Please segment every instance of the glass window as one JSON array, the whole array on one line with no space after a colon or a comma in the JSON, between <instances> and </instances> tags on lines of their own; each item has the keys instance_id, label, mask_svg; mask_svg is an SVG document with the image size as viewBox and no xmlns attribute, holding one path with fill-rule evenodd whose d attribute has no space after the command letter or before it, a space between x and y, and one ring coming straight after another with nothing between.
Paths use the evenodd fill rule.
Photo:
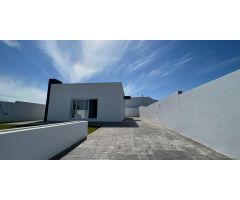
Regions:
<instances>
[{"instance_id":1,"label":"glass window","mask_svg":"<svg viewBox=\"0 0 240 200\"><path fill-rule=\"evenodd\" d=\"M88 117L88 100L72 100L72 118L79 119L87 119Z\"/></svg>"},{"instance_id":2,"label":"glass window","mask_svg":"<svg viewBox=\"0 0 240 200\"><path fill-rule=\"evenodd\" d=\"M80 110L88 110L88 100L77 100L77 109Z\"/></svg>"}]
</instances>

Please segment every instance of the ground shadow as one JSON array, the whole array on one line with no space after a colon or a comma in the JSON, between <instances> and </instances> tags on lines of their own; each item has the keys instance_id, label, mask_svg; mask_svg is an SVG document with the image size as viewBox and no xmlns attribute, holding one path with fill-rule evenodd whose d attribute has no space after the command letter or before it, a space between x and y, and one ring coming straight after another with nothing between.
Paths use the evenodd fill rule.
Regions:
<instances>
[{"instance_id":1,"label":"ground shadow","mask_svg":"<svg viewBox=\"0 0 240 200\"><path fill-rule=\"evenodd\" d=\"M78 146L85 141L86 141L87 137L86 137L82 139L69 147L61 152L50 159L51 160L59 160L67 154L73 150Z\"/></svg>"},{"instance_id":2,"label":"ground shadow","mask_svg":"<svg viewBox=\"0 0 240 200\"><path fill-rule=\"evenodd\" d=\"M124 121L120 122L88 122L89 126L98 127L122 127L135 128L139 127L137 123L136 122L136 121L140 121L141 120L130 118L125 118Z\"/></svg>"},{"instance_id":3,"label":"ground shadow","mask_svg":"<svg viewBox=\"0 0 240 200\"><path fill-rule=\"evenodd\" d=\"M124 121L120 122L88 122L89 126L94 127L124 127L135 128L139 127L137 123L135 122L140 121L140 119L126 118L125 117ZM17 125L14 126L17 128L25 127L36 126L52 124L61 123L65 121L56 121L52 122L40 121L36 121L38 122L33 122Z\"/></svg>"}]
</instances>

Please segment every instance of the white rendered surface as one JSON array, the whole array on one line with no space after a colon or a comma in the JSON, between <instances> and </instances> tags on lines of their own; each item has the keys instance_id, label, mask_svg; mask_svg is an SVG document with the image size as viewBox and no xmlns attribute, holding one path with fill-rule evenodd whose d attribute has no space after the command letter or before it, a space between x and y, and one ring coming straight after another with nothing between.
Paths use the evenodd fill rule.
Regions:
<instances>
[{"instance_id":1,"label":"white rendered surface","mask_svg":"<svg viewBox=\"0 0 240 200\"><path fill-rule=\"evenodd\" d=\"M23 102L17 101L13 103L14 102L6 102L0 101L0 123L3 122L8 122L25 121L42 120L44 117L45 109L45 105L33 103Z\"/></svg>"},{"instance_id":2,"label":"white rendered surface","mask_svg":"<svg viewBox=\"0 0 240 200\"><path fill-rule=\"evenodd\" d=\"M149 97L131 97L131 99L125 99L124 104L125 102L125 117L139 117L139 107L142 106L147 106L155 102L156 100L153 99Z\"/></svg>"},{"instance_id":3,"label":"white rendered surface","mask_svg":"<svg viewBox=\"0 0 240 200\"><path fill-rule=\"evenodd\" d=\"M79 83L77 84L53 84L51 87L51 91L49 104L48 117L48 121L67 121L72 120L71 115L71 99L98 99L97 119L85 119L88 121L122 121L125 115L124 98L124 94L123 89L121 83Z\"/></svg>"},{"instance_id":4,"label":"white rendered surface","mask_svg":"<svg viewBox=\"0 0 240 200\"><path fill-rule=\"evenodd\" d=\"M31 159L35 160L44 159L49 159L53 157L59 153L87 136L87 131L88 123L84 121L71 122L54 124L27 128L3 131L0 132L0 160L27 160Z\"/></svg>"},{"instance_id":5,"label":"white rendered surface","mask_svg":"<svg viewBox=\"0 0 240 200\"><path fill-rule=\"evenodd\" d=\"M140 107L140 115L142 120L148 123L156 124L162 124L168 127L176 130L182 133L182 134L233 158L240 159L240 82L240 69L234 72L217 79L201 86L186 92L179 95L175 94L170 96L147 107ZM157 105L160 105L159 109Z\"/></svg>"}]
</instances>

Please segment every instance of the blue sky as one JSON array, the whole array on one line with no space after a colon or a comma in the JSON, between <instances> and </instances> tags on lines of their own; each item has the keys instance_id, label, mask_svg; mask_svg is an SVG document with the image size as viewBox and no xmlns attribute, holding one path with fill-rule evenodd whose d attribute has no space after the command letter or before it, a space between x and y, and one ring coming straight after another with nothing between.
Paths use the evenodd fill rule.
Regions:
<instances>
[{"instance_id":1,"label":"blue sky","mask_svg":"<svg viewBox=\"0 0 240 200\"><path fill-rule=\"evenodd\" d=\"M66 83L83 82L109 82L113 81L122 82L125 90L125 95L138 96L149 96L156 99L160 99L177 90L185 91L236 70L240 68L240 41L133 41L116 41L0 41L0 100L11 101L26 101L40 103L45 103L48 80L50 78L56 78Z\"/></svg>"}]
</instances>

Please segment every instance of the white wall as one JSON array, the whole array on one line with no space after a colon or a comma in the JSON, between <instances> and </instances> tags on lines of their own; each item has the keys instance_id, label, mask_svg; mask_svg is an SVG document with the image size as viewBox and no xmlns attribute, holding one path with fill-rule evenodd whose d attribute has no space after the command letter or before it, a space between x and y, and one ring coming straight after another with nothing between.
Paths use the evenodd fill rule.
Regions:
<instances>
[{"instance_id":1,"label":"white wall","mask_svg":"<svg viewBox=\"0 0 240 200\"><path fill-rule=\"evenodd\" d=\"M123 89L121 83L81 83L77 84L52 84L50 97L49 104L48 117L48 121L67 121L71 120L71 99L98 99L97 119L90 119L87 121L122 121L125 115L124 100L124 94Z\"/></svg>"},{"instance_id":2,"label":"white wall","mask_svg":"<svg viewBox=\"0 0 240 200\"><path fill-rule=\"evenodd\" d=\"M157 123L179 130L180 126L179 111L178 92L175 92L166 98L160 101L158 101L152 104L147 107L140 107L141 118L142 120L152 124L156 124Z\"/></svg>"},{"instance_id":3,"label":"white wall","mask_svg":"<svg viewBox=\"0 0 240 200\"><path fill-rule=\"evenodd\" d=\"M42 120L44 117L45 109L45 105L33 103L23 102L16 101L15 103L11 102L6 102L0 101L0 123L5 122L25 121L34 120Z\"/></svg>"},{"instance_id":4,"label":"white wall","mask_svg":"<svg viewBox=\"0 0 240 200\"><path fill-rule=\"evenodd\" d=\"M238 70L194 89L186 92L180 95L169 97L156 103L161 105L161 109L156 110L156 106L154 104L147 107L141 107L140 111L141 119L146 122L157 124L163 124L180 132L184 135L210 147L230 157L240 159L240 83L240 70ZM178 119L179 115L179 125L173 122ZM177 110L177 101L178 103L179 110Z\"/></svg>"},{"instance_id":5,"label":"white wall","mask_svg":"<svg viewBox=\"0 0 240 200\"><path fill-rule=\"evenodd\" d=\"M139 107L135 108L125 108L125 117L139 117Z\"/></svg>"},{"instance_id":6,"label":"white wall","mask_svg":"<svg viewBox=\"0 0 240 200\"><path fill-rule=\"evenodd\" d=\"M0 160L25 160L32 159L36 160L41 159L49 159L53 157L67 148L76 143L87 136L87 131L88 123L83 121L79 122L72 122L55 124L40 126L36 127L19 129L0 132Z\"/></svg>"},{"instance_id":7,"label":"white wall","mask_svg":"<svg viewBox=\"0 0 240 200\"><path fill-rule=\"evenodd\" d=\"M156 100L153 99L149 97L131 97L131 99L125 99L124 104L125 102L125 117L139 117L139 107L142 106L147 106L155 102Z\"/></svg>"}]
</instances>

